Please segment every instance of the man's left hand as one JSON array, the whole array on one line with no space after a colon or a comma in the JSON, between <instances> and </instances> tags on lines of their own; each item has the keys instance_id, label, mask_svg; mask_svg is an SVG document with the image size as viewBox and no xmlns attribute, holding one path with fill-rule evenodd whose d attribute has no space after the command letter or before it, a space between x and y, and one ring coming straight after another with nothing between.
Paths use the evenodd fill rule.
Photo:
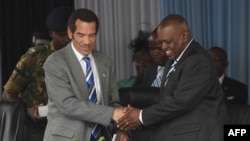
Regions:
<instances>
[{"instance_id":1,"label":"man's left hand","mask_svg":"<svg viewBox=\"0 0 250 141\"><path fill-rule=\"evenodd\" d=\"M117 125L117 127L121 129L122 130L127 130L136 129L139 125L140 127L141 123L139 119L140 113L140 109L139 109L132 107L129 105L128 108L129 106L129 111L122 117L118 120Z\"/></svg>"}]
</instances>

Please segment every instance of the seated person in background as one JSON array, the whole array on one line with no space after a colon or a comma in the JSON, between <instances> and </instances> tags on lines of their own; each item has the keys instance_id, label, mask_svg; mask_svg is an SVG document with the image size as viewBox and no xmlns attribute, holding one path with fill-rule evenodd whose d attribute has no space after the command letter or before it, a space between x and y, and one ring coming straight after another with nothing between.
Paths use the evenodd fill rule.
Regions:
<instances>
[{"instance_id":1,"label":"seated person in background","mask_svg":"<svg viewBox=\"0 0 250 141\"><path fill-rule=\"evenodd\" d=\"M161 81L164 70L165 65L167 58L165 54L162 50L161 43L157 38L157 28L153 30L153 31L150 35L148 39L149 45L150 53L154 61L154 63L150 66L146 68L145 68L144 72L143 81L141 86L146 87L160 87L161 85Z\"/></svg>"},{"instance_id":2,"label":"seated person in background","mask_svg":"<svg viewBox=\"0 0 250 141\"><path fill-rule=\"evenodd\" d=\"M131 77L127 79L121 80L118 82L118 86L119 88L130 87L135 87L140 86L142 82L142 78L144 71L145 67L146 67L150 66L153 62L153 59L151 55L149 50L148 43L147 38L148 40L149 33L148 33L144 31L139 31L138 37L131 41L129 48L133 49L133 62L135 62L136 72L137 70L137 76L131 76Z\"/></svg>"},{"instance_id":3,"label":"seated person in background","mask_svg":"<svg viewBox=\"0 0 250 141\"><path fill-rule=\"evenodd\" d=\"M227 54L225 50L219 47L212 47L209 49L209 53L213 60L218 74L220 84L221 84L223 89L224 95L225 103L236 104L247 104L248 96L248 90L247 85L244 84L238 81L228 77L225 73L225 69L226 69L229 63L227 59Z\"/></svg>"},{"instance_id":4,"label":"seated person in background","mask_svg":"<svg viewBox=\"0 0 250 141\"><path fill-rule=\"evenodd\" d=\"M60 49L67 45L70 41L67 32L67 26L68 18L73 10L73 9L66 7L60 7L50 12L47 18L47 23L52 41L48 44L38 46L29 48L28 50L21 58L18 62L11 76L7 82L4 86L3 99L4 101L17 102L23 102L27 107L27 116L25 132L26 137L25 141L42 141L43 139L45 128L47 124L46 118L39 117L38 111L38 107L43 105L47 105L48 97L45 85L45 78L44 74L43 65L48 56L55 51Z\"/></svg>"},{"instance_id":5,"label":"seated person in background","mask_svg":"<svg viewBox=\"0 0 250 141\"><path fill-rule=\"evenodd\" d=\"M143 78L145 75L145 68L146 68L153 65L154 63L154 60L152 56L151 52L156 52L150 50L151 48L149 47L150 43L148 40L150 33L142 32L144 31L139 31L139 33L138 37L131 41L130 46L133 50L134 54L133 56L133 60L135 63L136 70L137 72L137 76L132 76L128 79L123 80L119 81L118 86L119 84L119 88L130 87L139 87L143 85L142 83L144 82ZM133 131L131 131L133 137L132 141L133 140L153 141L152 138L154 134L154 132L153 134L154 128L141 128L141 129ZM157 70L157 65L154 65L155 67L155 74ZM153 76L155 77L156 74ZM151 85L150 83L149 87ZM160 48L161 50L161 45Z\"/></svg>"}]
</instances>

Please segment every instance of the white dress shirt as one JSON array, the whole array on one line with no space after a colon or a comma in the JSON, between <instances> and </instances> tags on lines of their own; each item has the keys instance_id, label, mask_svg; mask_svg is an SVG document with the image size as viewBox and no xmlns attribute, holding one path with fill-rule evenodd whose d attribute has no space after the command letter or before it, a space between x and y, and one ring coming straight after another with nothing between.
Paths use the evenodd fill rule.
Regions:
<instances>
[{"instance_id":1,"label":"white dress shirt","mask_svg":"<svg viewBox=\"0 0 250 141\"><path fill-rule=\"evenodd\" d=\"M98 71L96 67L94 58L92 54L91 53L87 56L90 58L91 67L93 71L94 79L94 81L96 89L97 98L98 104L101 104L102 99L101 94L102 96L101 92L100 83L98 73ZM77 51L74 46L72 42L71 44L72 48L82 68L84 74L86 75L86 62L81 58L85 57ZM83 81L85 81L84 79Z\"/></svg>"}]
</instances>

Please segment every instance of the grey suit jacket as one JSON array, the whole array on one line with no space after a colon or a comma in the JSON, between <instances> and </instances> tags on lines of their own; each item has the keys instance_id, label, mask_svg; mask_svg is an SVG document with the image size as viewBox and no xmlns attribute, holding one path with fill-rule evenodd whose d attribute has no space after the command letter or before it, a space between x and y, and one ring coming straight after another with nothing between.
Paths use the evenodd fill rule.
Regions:
<instances>
[{"instance_id":1,"label":"grey suit jacket","mask_svg":"<svg viewBox=\"0 0 250 141\"><path fill-rule=\"evenodd\" d=\"M94 57L100 80L100 84L102 93L102 105L95 104L88 101L88 94L85 76L78 60L73 51L71 47L71 42L66 47L55 52L49 56L44 65L45 75L45 80L49 98L48 103L48 113L47 117L48 121L44 137L44 141L70 141L74 140L81 141L89 141L90 139L93 123L97 123L106 126L110 125L115 106L118 106L119 99L118 95L117 82L115 76L114 67L112 63L110 58L98 51L94 50L92 53L93 57Z\"/></svg>"},{"instance_id":2,"label":"grey suit jacket","mask_svg":"<svg viewBox=\"0 0 250 141\"><path fill-rule=\"evenodd\" d=\"M184 53L176 65L176 71L171 74L166 85L164 86L165 79L163 80L160 92L160 102L143 110L142 115L142 119L145 125L153 125L157 126L154 141L162 141L162 139L166 140L175 141L223 141L223 121L227 121L227 116L225 104L223 101L223 93L217 78L216 71L212 61L207 52L197 43L193 41ZM167 73L170 68L171 62L167 61L163 78L165 78Z\"/></svg>"}]
</instances>

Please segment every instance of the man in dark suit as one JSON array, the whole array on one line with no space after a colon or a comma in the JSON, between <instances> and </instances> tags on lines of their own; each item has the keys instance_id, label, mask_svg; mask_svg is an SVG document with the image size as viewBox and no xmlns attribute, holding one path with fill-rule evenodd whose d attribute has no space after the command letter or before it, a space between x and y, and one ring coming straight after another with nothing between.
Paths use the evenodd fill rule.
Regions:
<instances>
[{"instance_id":1,"label":"man in dark suit","mask_svg":"<svg viewBox=\"0 0 250 141\"><path fill-rule=\"evenodd\" d=\"M87 9L82 8L74 11L70 16L68 22L68 36L72 41L64 48L50 55L44 64L45 76L45 80L48 93L48 116L47 114L48 123L45 132L44 141L91 141L104 140L109 140L104 128L99 128L100 126L107 127L124 115L124 111L123 108L119 108L119 101L118 90L115 75L114 66L110 58L103 53L94 49L99 25L99 21L95 13ZM119 131L117 135L121 141L125 141L129 139L126 133ZM94 129L104 129L102 130L96 130Z\"/></svg>"},{"instance_id":2,"label":"man in dark suit","mask_svg":"<svg viewBox=\"0 0 250 141\"><path fill-rule=\"evenodd\" d=\"M164 68L167 58L165 54L162 50L161 46L161 42L157 39L157 28L155 28L151 33L148 39L148 43L150 51L150 53L154 61L154 63L148 67L145 68L142 79L142 87L160 87L161 85L161 81L164 70Z\"/></svg>"},{"instance_id":3,"label":"man in dark suit","mask_svg":"<svg viewBox=\"0 0 250 141\"><path fill-rule=\"evenodd\" d=\"M200 45L192 39L189 27L187 22L181 15L172 14L163 19L163 20L158 27L157 32L157 36L161 42L163 50L169 60L166 63L163 79L161 84L159 101L151 106L141 109L130 107L129 112L119 120L117 126L122 129L126 130L133 129L141 125L147 126L154 125L157 127L155 131L154 141L170 140L171 141L223 141L223 123L226 122L227 117L226 108L223 98L223 91L218 81L216 71L211 58L206 50Z\"/></svg>"},{"instance_id":4,"label":"man in dark suit","mask_svg":"<svg viewBox=\"0 0 250 141\"><path fill-rule=\"evenodd\" d=\"M227 103L234 104L242 104L247 105L248 95L248 90L247 85L244 84L238 81L227 76L226 77L225 71L228 66L229 63L227 58L227 54L225 50L219 47L212 47L209 49L209 53L213 60L216 68L219 79L219 81L223 89L225 102Z\"/></svg>"}]
</instances>

